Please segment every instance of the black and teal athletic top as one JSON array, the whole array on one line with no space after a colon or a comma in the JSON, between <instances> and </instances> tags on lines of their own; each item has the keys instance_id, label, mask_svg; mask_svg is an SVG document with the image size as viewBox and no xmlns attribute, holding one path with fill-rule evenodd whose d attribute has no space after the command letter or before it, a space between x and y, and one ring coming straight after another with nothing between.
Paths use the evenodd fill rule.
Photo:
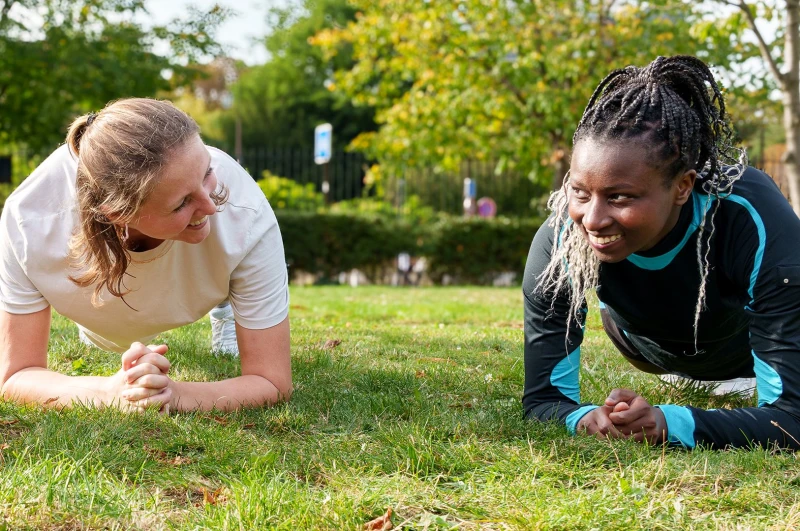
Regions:
<instances>
[{"instance_id":1,"label":"black and teal athletic top","mask_svg":"<svg viewBox=\"0 0 800 531\"><path fill-rule=\"evenodd\" d=\"M671 373L702 380L718 380L755 375L757 379L758 408L704 410L690 406L660 405L667 421L669 442L691 448L701 445L719 448L775 444L797 448L800 440L800 220L771 179L760 171L749 167L722 200L703 193L699 182L682 211L675 228L653 248L617 263L602 263L597 294L611 318L647 361ZM523 286L525 311L525 384L523 404L526 417L541 420L560 420L573 433L581 417L598 406L581 403L578 384L583 325L574 321L567 331L568 301L565 294L538 293L535 281L548 263L553 245L553 228L546 224L535 235L528 258ZM693 324L700 280L696 245L703 208L717 213L706 218L706 232L715 227L710 243L706 306L699 319L697 350L695 346Z\"/></svg>"}]
</instances>

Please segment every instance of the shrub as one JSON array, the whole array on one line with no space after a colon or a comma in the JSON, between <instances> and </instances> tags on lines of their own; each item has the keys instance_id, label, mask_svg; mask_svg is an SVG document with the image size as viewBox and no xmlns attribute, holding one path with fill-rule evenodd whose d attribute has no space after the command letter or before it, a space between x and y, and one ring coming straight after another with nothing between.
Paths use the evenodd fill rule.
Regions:
<instances>
[{"instance_id":1,"label":"shrub","mask_svg":"<svg viewBox=\"0 0 800 531\"><path fill-rule=\"evenodd\" d=\"M442 219L426 228L427 236L421 246L421 250L428 260L428 274L434 282L440 282L446 273L457 283L478 284L489 284L498 273L511 271L519 273L518 280L521 276L532 240L542 221L538 219L524 219L498 218L493 219L450 217Z\"/></svg>"},{"instance_id":2,"label":"shrub","mask_svg":"<svg viewBox=\"0 0 800 531\"><path fill-rule=\"evenodd\" d=\"M400 252L413 252L416 242L411 221L359 214L318 213L287 211L276 211L283 238L287 262L291 271L301 271L330 278L345 270L358 269L375 282L379 273L389 266Z\"/></svg>"},{"instance_id":3,"label":"shrub","mask_svg":"<svg viewBox=\"0 0 800 531\"><path fill-rule=\"evenodd\" d=\"M302 184L287 178L276 176L265 170L261 179L257 183L269 201L272 207L277 210L287 209L304 212L314 212L324 207L325 203L324 195L316 191L313 183Z\"/></svg>"},{"instance_id":4,"label":"shrub","mask_svg":"<svg viewBox=\"0 0 800 531\"><path fill-rule=\"evenodd\" d=\"M446 273L456 283L490 284L496 274L507 271L522 272L532 238L541 223L539 220L495 219L444 217L432 222L421 223L414 219L356 213L304 213L288 211L276 211L283 237L286 255L291 271L300 271L331 278L344 271L359 269L375 282L387 268L394 269L394 261L400 252L426 257L428 264L428 274L434 282L440 282Z\"/></svg>"}]
</instances>

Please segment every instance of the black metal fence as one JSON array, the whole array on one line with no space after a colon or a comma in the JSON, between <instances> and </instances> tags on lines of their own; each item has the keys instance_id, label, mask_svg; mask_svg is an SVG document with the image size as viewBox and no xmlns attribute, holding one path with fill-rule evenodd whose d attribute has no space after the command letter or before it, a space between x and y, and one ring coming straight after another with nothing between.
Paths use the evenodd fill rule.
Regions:
<instances>
[{"instance_id":1,"label":"black metal fence","mask_svg":"<svg viewBox=\"0 0 800 531\"><path fill-rule=\"evenodd\" d=\"M392 171L383 170L382 185L386 200L402 214L414 195L417 204L430 207L436 211L459 214L463 211L464 178L475 180L478 197L490 197L496 202L498 215L515 216L528 216L535 214L536 201L548 193L548 188L536 182L527 175L499 165L497 161L464 161L456 171L441 171L432 164L403 168ZM244 150L240 162L256 180L262 178L265 171L303 184L312 183L317 191L322 191L322 185L326 178L330 185L329 200L334 203L375 193L365 188L365 177L372 162L357 152L335 151L326 167L314 164L312 148L263 148ZM10 151L0 149L0 182L4 178L17 185L49 154L22 150ZM779 157L769 156L752 160L751 164L764 170L773 177L788 197L788 188L784 167ZM539 181L551 182L549 175Z\"/></svg>"},{"instance_id":2,"label":"black metal fence","mask_svg":"<svg viewBox=\"0 0 800 531\"><path fill-rule=\"evenodd\" d=\"M437 211L459 214L463 211L463 184L465 178L471 178L477 184L477 197L489 196L496 202L498 213L511 216L531 214L531 201L547 192L546 188L533 182L527 175L503 168L495 161L464 161L456 171L441 171L431 164L386 171L382 174L385 199L402 213L404 207L412 196L416 196L420 205L431 207ZM366 191L364 179L371 163L360 153L341 151L334 152L327 167L316 165L313 160L313 148L264 148L245 150L240 161L255 179L260 179L266 170L275 175L288 178L300 183L314 183L316 190L322 190L322 183L327 177L330 187L330 201L334 202L361 197L374 191Z\"/></svg>"}]
</instances>

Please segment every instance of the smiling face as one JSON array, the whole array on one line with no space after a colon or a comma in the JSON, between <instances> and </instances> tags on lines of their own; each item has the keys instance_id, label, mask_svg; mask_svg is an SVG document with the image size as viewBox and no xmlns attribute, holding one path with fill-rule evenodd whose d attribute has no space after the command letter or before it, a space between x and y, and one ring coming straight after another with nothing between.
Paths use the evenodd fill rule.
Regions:
<instances>
[{"instance_id":1,"label":"smiling face","mask_svg":"<svg viewBox=\"0 0 800 531\"><path fill-rule=\"evenodd\" d=\"M599 142L591 138L585 138L576 145L573 152L568 189L568 208L570 217L586 238L599 261L612 263L618 262L637 252L650 249L668 234L677 222L681 207L690 196L696 175L694 169L684 172L667 183L662 170L654 166L653 152L640 143L628 141L609 141Z\"/></svg>"},{"instance_id":2,"label":"smiling face","mask_svg":"<svg viewBox=\"0 0 800 531\"><path fill-rule=\"evenodd\" d=\"M129 246L138 250L144 250L155 247L164 240L174 240L189 243L201 243L210 233L211 217L217 212L217 206L211 197L217 186L217 179L210 165L211 159L210 154L198 136L194 135L182 146L177 147L169 158L160 175L158 182L129 225Z\"/></svg>"}]
</instances>

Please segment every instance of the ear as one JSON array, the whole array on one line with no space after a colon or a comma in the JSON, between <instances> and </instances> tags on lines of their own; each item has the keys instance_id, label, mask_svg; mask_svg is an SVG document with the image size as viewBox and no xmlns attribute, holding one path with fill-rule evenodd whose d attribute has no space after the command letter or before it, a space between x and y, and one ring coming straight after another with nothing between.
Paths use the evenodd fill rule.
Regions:
<instances>
[{"instance_id":1,"label":"ear","mask_svg":"<svg viewBox=\"0 0 800 531\"><path fill-rule=\"evenodd\" d=\"M675 205L681 206L685 204L689 199L695 183L697 174L696 170L692 169L693 170L688 170L675 179L673 184L674 200Z\"/></svg>"}]
</instances>

